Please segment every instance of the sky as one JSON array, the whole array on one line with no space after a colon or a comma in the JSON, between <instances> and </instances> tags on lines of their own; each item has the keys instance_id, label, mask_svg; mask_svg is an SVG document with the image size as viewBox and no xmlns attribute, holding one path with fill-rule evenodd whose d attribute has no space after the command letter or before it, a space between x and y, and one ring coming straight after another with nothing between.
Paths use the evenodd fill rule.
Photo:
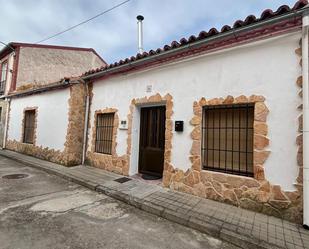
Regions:
<instances>
[{"instance_id":1,"label":"sky","mask_svg":"<svg viewBox=\"0 0 309 249\"><path fill-rule=\"evenodd\" d=\"M210 0L131 0L130 2L73 30L42 43L46 44L93 48L109 63L135 55L137 51L137 29L136 16L140 14L144 16L144 50L156 49L172 42L191 35L196 35L203 30L207 31L213 27L219 29L226 24L231 25L238 19L242 19L251 14L258 16L267 8L275 10L280 6L285 4L291 7L295 4L296 0L222 0L218 1ZM0 41L6 43L14 41L18 42L35 43L58 32L64 30L122 2L122 0L10 0L0 0L1 11L0 20Z\"/></svg>"}]
</instances>

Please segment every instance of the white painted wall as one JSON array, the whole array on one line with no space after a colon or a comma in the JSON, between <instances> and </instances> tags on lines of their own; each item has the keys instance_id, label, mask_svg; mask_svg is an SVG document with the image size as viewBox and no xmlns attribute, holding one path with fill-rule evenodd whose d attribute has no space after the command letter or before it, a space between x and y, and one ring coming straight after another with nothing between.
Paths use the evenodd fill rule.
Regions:
<instances>
[{"instance_id":1,"label":"white painted wall","mask_svg":"<svg viewBox=\"0 0 309 249\"><path fill-rule=\"evenodd\" d=\"M68 123L68 100L70 96L70 91L68 87L67 89L57 90L35 95L32 95L19 98L13 98L11 102L11 106L9 122L8 139L13 140L21 141L22 128L23 110L28 107L38 107L36 138L36 146L48 147L51 149L59 150L63 151L65 142Z\"/></svg>"},{"instance_id":2,"label":"white painted wall","mask_svg":"<svg viewBox=\"0 0 309 249\"><path fill-rule=\"evenodd\" d=\"M294 190L294 183L298 173L298 169L296 161L297 148L295 141L297 134L299 112L296 107L302 102L298 95L299 90L295 82L301 71L299 60L294 51L299 47L300 32L258 42L232 49L222 51L181 62L163 66L158 68L132 74L115 77L96 82L93 89L94 93L91 109L91 124L93 124L93 114L95 110L110 107L118 108L120 120L126 119L131 99L160 93L162 95L169 93L173 96L174 104L172 120L184 120L184 133L174 133L173 138L172 164L178 168L185 170L190 167L189 155L192 142L190 136L192 128L189 123L193 115L192 105L194 101L204 97L208 99L218 97L259 94L266 97L266 103L270 110L267 122L269 126L269 136L271 143L268 149L273 151L265 164L266 176L272 184L280 184L284 190ZM126 131L118 130L117 139L117 155L122 155L126 153L126 143L127 135ZM137 159L133 157L138 154L138 148L133 140L133 145L130 174L135 173L137 168ZM146 85L152 85L152 93L146 93ZM138 135L134 134L132 139L137 141ZM135 132L138 132L138 126L134 126ZM134 117L135 124L138 117Z\"/></svg>"}]
</instances>

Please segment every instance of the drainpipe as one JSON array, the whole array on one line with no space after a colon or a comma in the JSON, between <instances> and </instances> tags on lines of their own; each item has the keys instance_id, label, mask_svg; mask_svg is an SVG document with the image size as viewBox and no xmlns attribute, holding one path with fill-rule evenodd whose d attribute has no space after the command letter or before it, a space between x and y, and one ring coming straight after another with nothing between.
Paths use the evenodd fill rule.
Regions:
<instances>
[{"instance_id":1,"label":"drainpipe","mask_svg":"<svg viewBox=\"0 0 309 249\"><path fill-rule=\"evenodd\" d=\"M7 134L8 128L8 123L9 115L10 107L11 99L7 99L8 104L7 102L7 104L5 120L5 124L4 131L3 140L2 149L5 149L6 147Z\"/></svg>"},{"instance_id":2,"label":"drainpipe","mask_svg":"<svg viewBox=\"0 0 309 249\"><path fill-rule=\"evenodd\" d=\"M89 83L85 82L86 94L86 105L84 127L83 143L82 158L82 165L84 165L86 156L87 144L87 138L88 128L89 110L89 104L90 100L88 84Z\"/></svg>"},{"instance_id":3,"label":"drainpipe","mask_svg":"<svg viewBox=\"0 0 309 249\"><path fill-rule=\"evenodd\" d=\"M309 77L308 56L309 56L308 45L309 40L308 39L309 15L309 11L305 11L303 15L302 24L303 22L302 35L302 71L303 83L302 87L303 95L303 224L304 228L309 229L309 85L309 80L308 75Z\"/></svg>"}]
</instances>

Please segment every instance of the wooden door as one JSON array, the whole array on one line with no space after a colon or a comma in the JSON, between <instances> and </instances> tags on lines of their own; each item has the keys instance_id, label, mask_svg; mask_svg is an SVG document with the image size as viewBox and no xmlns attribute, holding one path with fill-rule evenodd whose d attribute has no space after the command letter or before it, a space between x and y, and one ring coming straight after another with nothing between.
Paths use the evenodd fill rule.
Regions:
<instances>
[{"instance_id":1,"label":"wooden door","mask_svg":"<svg viewBox=\"0 0 309 249\"><path fill-rule=\"evenodd\" d=\"M152 175L161 176L163 175L164 157L165 133L165 106L161 106L157 107L153 107L141 108L140 129L140 137L139 160L139 172L148 174Z\"/></svg>"}]
</instances>

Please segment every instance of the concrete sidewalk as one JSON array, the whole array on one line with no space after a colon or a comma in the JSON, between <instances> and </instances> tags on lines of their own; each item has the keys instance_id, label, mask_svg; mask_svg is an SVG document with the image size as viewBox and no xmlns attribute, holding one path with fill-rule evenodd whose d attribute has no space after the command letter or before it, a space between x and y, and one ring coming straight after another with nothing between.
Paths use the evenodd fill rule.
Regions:
<instances>
[{"instance_id":1,"label":"concrete sidewalk","mask_svg":"<svg viewBox=\"0 0 309 249\"><path fill-rule=\"evenodd\" d=\"M201 231L229 242L243 248L309 248L309 231L305 230L299 225L288 222L284 220L239 208L229 205L170 190L161 187L157 185L149 184L133 178L126 179L119 175L115 174L99 169L87 166L78 166L70 168L7 150L1 150L0 155L59 176L64 178L132 205L150 213L158 215L167 219Z\"/></svg>"}]
</instances>

